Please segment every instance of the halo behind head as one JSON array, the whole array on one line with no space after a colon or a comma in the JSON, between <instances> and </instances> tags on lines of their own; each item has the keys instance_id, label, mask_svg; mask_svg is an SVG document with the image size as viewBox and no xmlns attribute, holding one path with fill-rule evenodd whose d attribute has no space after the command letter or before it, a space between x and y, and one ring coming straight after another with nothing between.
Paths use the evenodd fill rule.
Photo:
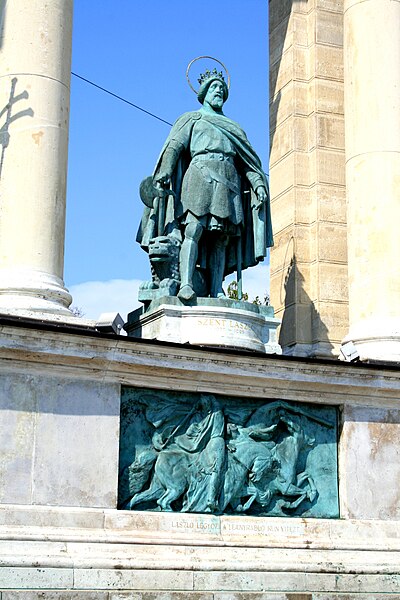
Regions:
<instances>
[{"instance_id":1,"label":"halo behind head","mask_svg":"<svg viewBox=\"0 0 400 600\"><path fill-rule=\"evenodd\" d=\"M210 84L210 83L216 79L223 82L224 86L224 103L228 97L230 86L230 75L224 64L220 61L210 56L199 56L191 61L188 66L186 72L186 77L189 85L193 92L197 95L199 102L203 103L205 95ZM212 71L206 70L204 74L201 75L199 80L200 86L197 91L190 82L189 75L190 69L194 63L201 59L209 59L214 61L221 65L225 71L227 76L227 83L221 71L219 72L215 69Z\"/></svg>"}]
</instances>

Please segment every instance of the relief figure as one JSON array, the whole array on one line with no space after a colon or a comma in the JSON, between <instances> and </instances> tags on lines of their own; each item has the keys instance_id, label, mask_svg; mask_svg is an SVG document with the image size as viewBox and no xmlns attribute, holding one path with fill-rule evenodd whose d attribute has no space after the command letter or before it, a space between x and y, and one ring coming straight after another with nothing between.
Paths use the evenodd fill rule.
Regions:
<instances>
[{"instance_id":1,"label":"relief figure","mask_svg":"<svg viewBox=\"0 0 400 600\"><path fill-rule=\"evenodd\" d=\"M202 395L199 401L176 425L170 432L170 424L153 435L153 444L159 452L155 462L154 475L148 490L135 494L125 507L130 508L143 501L156 500L161 510L172 511L171 503L184 495L183 512L215 512L218 508L217 500L220 492L225 457L224 418L220 405L212 395Z\"/></svg>"}]
</instances>

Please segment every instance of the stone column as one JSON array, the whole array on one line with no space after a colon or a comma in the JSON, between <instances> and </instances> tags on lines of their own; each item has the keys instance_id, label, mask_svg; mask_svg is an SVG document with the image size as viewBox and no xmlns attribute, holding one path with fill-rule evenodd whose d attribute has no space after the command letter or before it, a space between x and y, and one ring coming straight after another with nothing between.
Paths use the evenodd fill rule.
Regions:
<instances>
[{"instance_id":1,"label":"stone column","mask_svg":"<svg viewBox=\"0 0 400 600\"><path fill-rule=\"evenodd\" d=\"M348 214L349 286L349 306L350 322L349 333L345 340L354 342L361 358L400 360L400 236L399 232L400 212L400 0L344 0L345 106L346 171Z\"/></svg>"},{"instance_id":2,"label":"stone column","mask_svg":"<svg viewBox=\"0 0 400 600\"><path fill-rule=\"evenodd\" d=\"M341 341L348 331L347 282L347 254L343 97L343 0L270 0L270 130L271 140L270 177L272 204L272 216L275 244L271 251L271 302L282 321L279 340L284 353L299 356L329 356L338 354Z\"/></svg>"},{"instance_id":3,"label":"stone column","mask_svg":"<svg viewBox=\"0 0 400 600\"><path fill-rule=\"evenodd\" d=\"M50 319L70 315L68 308L72 299L63 284L66 179L67 165L71 56L73 0L53 0L46 2L35 0L5 0L0 7L0 271L0 313L9 313Z\"/></svg>"}]
</instances>

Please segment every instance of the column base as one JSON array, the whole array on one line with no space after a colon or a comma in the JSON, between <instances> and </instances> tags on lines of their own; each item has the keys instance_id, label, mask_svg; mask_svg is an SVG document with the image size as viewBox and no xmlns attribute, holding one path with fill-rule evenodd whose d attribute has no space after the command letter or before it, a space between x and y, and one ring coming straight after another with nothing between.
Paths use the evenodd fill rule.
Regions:
<instances>
[{"instance_id":1,"label":"column base","mask_svg":"<svg viewBox=\"0 0 400 600\"><path fill-rule=\"evenodd\" d=\"M63 282L59 277L42 271L20 268L0 269L0 313L3 314L55 321L76 322L81 320L74 316L69 307L72 301L72 297L64 286Z\"/></svg>"},{"instance_id":2,"label":"column base","mask_svg":"<svg viewBox=\"0 0 400 600\"><path fill-rule=\"evenodd\" d=\"M330 358L334 359L338 358L339 352L338 344L327 342L319 342L315 343L298 343L282 346L282 354L286 356L313 358Z\"/></svg>"},{"instance_id":3,"label":"column base","mask_svg":"<svg viewBox=\"0 0 400 600\"><path fill-rule=\"evenodd\" d=\"M358 352L360 361L374 360L392 362L400 362L400 317L392 317L394 318L371 319L367 319L359 322L350 328L350 332L344 339L342 343L353 342Z\"/></svg>"}]
</instances>

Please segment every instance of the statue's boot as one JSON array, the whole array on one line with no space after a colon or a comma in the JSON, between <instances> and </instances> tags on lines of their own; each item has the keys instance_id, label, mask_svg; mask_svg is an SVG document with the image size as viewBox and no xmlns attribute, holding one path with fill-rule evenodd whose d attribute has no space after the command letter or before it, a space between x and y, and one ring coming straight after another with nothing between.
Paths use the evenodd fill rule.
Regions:
<instances>
[{"instance_id":1,"label":"statue's boot","mask_svg":"<svg viewBox=\"0 0 400 600\"><path fill-rule=\"evenodd\" d=\"M193 288L190 284L186 284L182 286L181 287L178 293L178 298L183 301L189 301L195 298L196 294Z\"/></svg>"},{"instance_id":2,"label":"statue's boot","mask_svg":"<svg viewBox=\"0 0 400 600\"><path fill-rule=\"evenodd\" d=\"M226 248L228 241L228 236L224 235L218 237L210 255L210 270L211 278L210 297L219 298L225 297L225 294L222 285L224 277L226 254Z\"/></svg>"},{"instance_id":3,"label":"statue's boot","mask_svg":"<svg viewBox=\"0 0 400 600\"><path fill-rule=\"evenodd\" d=\"M198 252L198 246L197 242L191 239L185 238L180 251L180 264L181 286L177 297L184 301L189 301L195 298L196 295L193 289L193 284L192 279Z\"/></svg>"}]
</instances>

